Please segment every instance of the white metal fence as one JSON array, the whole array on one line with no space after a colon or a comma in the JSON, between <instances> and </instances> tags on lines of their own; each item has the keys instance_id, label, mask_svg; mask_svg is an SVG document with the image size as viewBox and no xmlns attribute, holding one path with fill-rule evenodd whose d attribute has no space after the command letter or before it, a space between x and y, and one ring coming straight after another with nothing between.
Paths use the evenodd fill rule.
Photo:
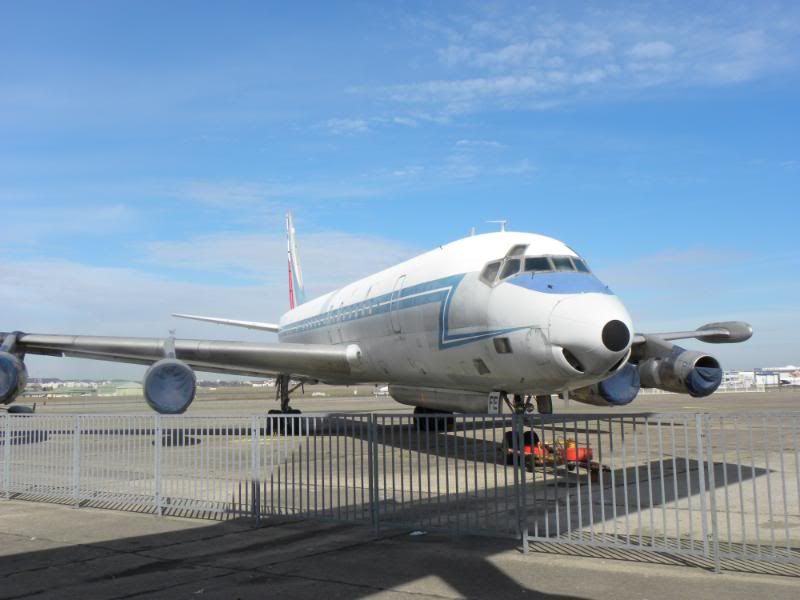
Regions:
<instances>
[{"instance_id":1,"label":"white metal fence","mask_svg":"<svg viewBox=\"0 0 800 600\"><path fill-rule=\"evenodd\" d=\"M377 529L392 526L517 536L525 542L540 542L642 550L707 558L719 565L722 559L766 560L800 564L800 414L677 414L526 416L461 415L452 417L397 415L306 415L249 417L5 415L0 418L1 496L148 512L214 518L299 516L368 523Z\"/></svg>"}]
</instances>

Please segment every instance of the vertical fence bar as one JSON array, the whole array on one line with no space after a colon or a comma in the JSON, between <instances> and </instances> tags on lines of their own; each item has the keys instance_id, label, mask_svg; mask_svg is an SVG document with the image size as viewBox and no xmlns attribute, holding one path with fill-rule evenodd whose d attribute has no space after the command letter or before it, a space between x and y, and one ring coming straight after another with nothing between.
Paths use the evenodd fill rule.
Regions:
<instances>
[{"instance_id":1,"label":"vertical fence bar","mask_svg":"<svg viewBox=\"0 0 800 600\"><path fill-rule=\"evenodd\" d=\"M81 456L80 448L81 442L80 438L81 428L81 419L79 415L75 415L73 422L72 449L72 488L73 504L76 509L80 506L80 486Z\"/></svg>"},{"instance_id":2,"label":"vertical fence bar","mask_svg":"<svg viewBox=\"0 0 800 600\"><path fill-rule=\"evenodd\" d=\"M721 567L717 513L715 474L715 467L713 457L713 450L711 426L711 419L710 415L703 415L702 421L703 429L703 437L706 444L707 458L705 461L708 469L708 483L710 508L711 526L712 545L711 549L714 562L714 569L716 573L721 573Z\"/></svg>"},{"instance_id":3,"label":"vertical fence bar","mask_svg":"<svg viewBox=\"0 0 800 600\"><path fill-rule=\"evenodd\" d=\"M4 454L3 479L4 496L6 500L9 500L11 495L10 484L11 450L11 417L7 414L3 416L4 424L3 446Z\"/></svg>"},{"instance_id":4,"label":"vertical fence bar","mask_svg":"<svg viewBox=\"0 0 800 600\"><path fill-rule=\"evenodd\" d=\"M157 515L162 516L162 503L161 492L162 488L161 473L162 428L161 415L157 414L154 417L153 435L154 455L154 505Z\"/></svg>"},{"instance_id":5,"label":"vertical fence bar","mask_svg":"<svg viewBox=\"0 0 800 600\"><path fill-rule=\"evenodd\" d=\"M257 525L260 523L261 518L260 479L260 462L259 445L260 427L258 417L254 415L251 418L251 487L252 491L251 502L251 511Z\"/></svg>"},{"instance_id":6,"label":"vertical fence bar","mask_svg":"<svg viewBox=\"0 0 800 600\"><path fill-rule=\"evenodd\" d=\"M367 422L368 430L368 458L369 480L369 505L372 525L375 532L376 536L380 533L379 492L378 465L378 449L376 425L376 418L374 414L370 414Z\"/></svg>"},{"instance_id":7,"label":"vertical fence bar","mask_svg":"<svg viewBox=\"0 0 800 600\"><path fill-rule=\"evenodd\" d=\"M697 413L695 417L696 441L697 447L699 491L701 514L701 528L703 539L703 555L709 558L708 531L708 512L707 512L705 476L706 460L703 443L705 436L705 424L704 415ZM691 486L688 491L688 497L691 497Z\"/></svg>"}]
</instances>

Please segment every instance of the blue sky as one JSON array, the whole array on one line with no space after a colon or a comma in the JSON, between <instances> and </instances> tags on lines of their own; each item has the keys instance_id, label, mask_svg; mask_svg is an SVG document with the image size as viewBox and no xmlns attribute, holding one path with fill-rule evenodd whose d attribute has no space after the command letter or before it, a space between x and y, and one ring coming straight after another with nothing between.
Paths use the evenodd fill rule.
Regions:
<instances>
[{"instance_id":1,"label":"blue sky","mask_svg":"<svg viewBox=\"0 0 800 600\"><path fill-rule=\"evenodd\" d=\"M552 234L576 248L628 305L640 331L690 328L711 320L742 319L753 322L757 334L747 345L712 348L729 367L800 363L798 204L800 188L800 7L790 2L593 4L452 2L228 3L109 2L0 2L0 207L2 218L0 285L4 329L74 333L161 335L174 326L182 336L254 339L255 334L170 320L172 310L259 320L275 320L286 307L282 213L293 208L310 293L320 293L469 232L493 230L486 220L507 218L512 229ZM39 358L31 361L32 376L100 376L136 373L138 368Z\"/></svg>"}]
</instances>

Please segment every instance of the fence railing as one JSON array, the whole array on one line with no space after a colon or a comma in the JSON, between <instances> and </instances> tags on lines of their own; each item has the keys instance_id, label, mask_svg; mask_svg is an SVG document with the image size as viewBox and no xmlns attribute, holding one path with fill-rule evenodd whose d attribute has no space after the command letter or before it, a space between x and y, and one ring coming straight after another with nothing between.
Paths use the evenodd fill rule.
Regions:
<instances>
[{"instance_id":1,"label":"fence railing","mask_svg":"<svg viewBox=\"0 0 800 600\"><path fill-rule=\"evenodd\" d=\"M376 528L393 526L520 537L524 543L542 542L643 550L707 558L719 564L724 558L800 563L800 414L677 414L543 416L539 415L326 415L256 416L251 417L0 415L0 496L216 519L302 517L366 523Z\"/></svg>"}]
</instances>

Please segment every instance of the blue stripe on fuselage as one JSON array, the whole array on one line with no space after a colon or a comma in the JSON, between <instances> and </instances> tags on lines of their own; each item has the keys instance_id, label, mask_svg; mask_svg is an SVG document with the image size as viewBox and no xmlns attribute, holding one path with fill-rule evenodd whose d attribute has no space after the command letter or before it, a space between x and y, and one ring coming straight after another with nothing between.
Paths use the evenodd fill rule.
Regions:
<instances>
[{"instance_id":1,"label":"blue stripe on fuselage","mask_svg":"<svg viewBox=\"0 0 800 600\"><path fill-rule=\"evenodd\" d=\"M589 273L562 271L564 272L549 272L523 273L508 279L504 282L538 292L550 294L564 294L595 293L612 294L609 288L593 275Z\"/></svg>"},{"instance_id":2,"label":"blue stripe on fuselage","mask_svg":"<svg viewBox=\"0 0 800 600\"><path fill-rule=\"evenodd\" d=\"M520 328L478 331L454 334L450 333L448 324L451 301L456 289L466 274L455 275L406 287L399 292L392 292L360 302L338 308L333 308L319 315L291 323L279 331L284 336L306 332L386 313L392 310L398 311L427 304L439 303L439 348L444 349L461 345L514 331Z\"/></svg>"}]
</instances>

